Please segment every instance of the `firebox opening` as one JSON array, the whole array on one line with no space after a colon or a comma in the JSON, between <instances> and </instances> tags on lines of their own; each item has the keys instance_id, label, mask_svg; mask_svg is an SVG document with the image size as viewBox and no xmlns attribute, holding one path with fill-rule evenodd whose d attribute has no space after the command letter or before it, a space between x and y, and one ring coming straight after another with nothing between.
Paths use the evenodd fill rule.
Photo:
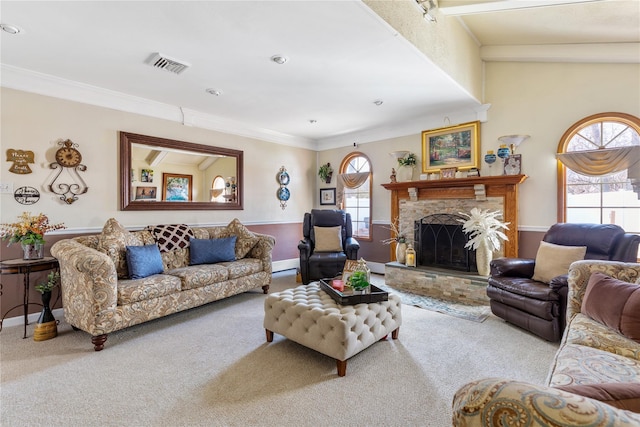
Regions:
<instances>
[{"instance_id":1,"label":"firebox opening","mask_svg":"<svg viewBox=\"0 0 640 427\"><path fill-rule=\"evenodd\" d=\"M462 230L462 224L466 219L460 215L452 214L434 214L422 218L415 223L415 239L417 243L417 262L419 266L444 268L470 272L477 272L475 260L475 251L464 248L468 240L467 236Z\"/></svg>"}]
</instances>

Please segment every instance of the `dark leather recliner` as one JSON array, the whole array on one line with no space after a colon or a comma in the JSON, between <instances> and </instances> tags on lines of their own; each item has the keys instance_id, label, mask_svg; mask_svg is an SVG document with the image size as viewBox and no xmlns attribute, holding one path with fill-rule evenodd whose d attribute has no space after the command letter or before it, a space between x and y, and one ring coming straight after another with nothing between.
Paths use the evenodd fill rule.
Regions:
<instances>
[{"instance_id":1,"label":"dark leather recliner","mask_svg":"<svg viewBox=\"0 0 640 427\"><path fill-rule=\"evenodd\" d=\"M564 331L568 289L567 282L567 274L555 277L548 284L530 279L534 276L535 260L520 258L499 258L491 261L491 272L488 281L487 294L490 300L491 311L497 316L549 341L555 342L560 340ZM640 235L626 233L620 226L609 224L582 224L560 223L552 226L543 237L543 241L558 245L587 247L585 259L613 260L627 262L637 262Z\"/></svg>"},{"instance_id":2,"label":"dark leather recliner","mask_svg":"<svg viewBox=\"0 0 640 427\"><path fill-rule=\"evenodd\" d=\"M314 210L309 213L305 213L303 224L303 237L298 246L300 254L300 269L303 283L307 284L314 280L334 277L342 272L347 259L356 260L359 248L359 244L352 234L352 224L350 214L342 210ZM339 252L314 252L316 239L313 227L341 227L342 246L343 250Z\"/></svg>"}]
</instances>

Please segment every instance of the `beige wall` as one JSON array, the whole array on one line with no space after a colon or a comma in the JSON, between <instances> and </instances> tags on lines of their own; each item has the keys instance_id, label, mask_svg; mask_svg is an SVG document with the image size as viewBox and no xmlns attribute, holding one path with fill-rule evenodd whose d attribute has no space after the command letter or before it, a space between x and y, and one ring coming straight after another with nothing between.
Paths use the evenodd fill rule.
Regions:
<instances>
[{"instance_id":1,"label":"beige wall","mask_svg":"<svg viewBox=\"0 0 640 427\"><path fill-rule=\"evenodd\" d=\"M1 92L1 139L3 158L7 148L30 150L35 153L35 164L30 165L34 173L18 176L8 171L10 164L4 161L0 176L0 182L12 182L14 187L29 186L37 188L41 194L40 202L27 206L17 203L11 194L0 194L1 211L0 218L1 223L13 222L22 211L45 212L53 222L64 221L69 228L67 232L101 229L108 218L115 217L127 227L133 227L178 221L190 224L226 224L235 216L245 223L280 223L301 222L303 214L313 206L316 184L316 154L312 151L183 125L174 122L3 88ZM145 212L119 211L118 131L124 131L240 150L244 150L244 211L191 211L173 212L151 211ZM67 205L45 189L52 178L48 165L53 161L58 139L70 139L79 145L87 171L80 173L90 189L71 205ZM291 198L286 209L282 210L276 197L277 184L275 175L283 164L292 178L290 184Z\"/></svg>"},{"instance_id":2,"label":"beige wall","mask_svg":"<svg viewBox=\"0 0 640 427\"><path fill-rule=\"evenodd\" d=\"M511 63L495 62L486 64L486 97L483 101L492 105L488 113L488 121L481 124L481 156L488 150L496 150L499 146L498 136L513 134L528 134L532 136L517 151L523 155L523 172L530 177L520 187L520 199L519 226L542 232L556 221L556 164L555 155L559 140L565 131L578 120L592 114L609 111L616 111L640 116L640 64ZM421 134L362 144L357 149L371 158L374 173L373 182L373 221L388 221L390 214L390 194L379 185L389 181L390 172L395 163L388 153L397 150L410 150L417 154L421 162ZM325 151L318 153L318 164L329 162L336 166L353 147ZM482 174L489 174L488 166L482 164ZM493 166L493 174L497 173L498 163ZM418 179L419 171L418 167L413 178Z\"/></svg>"}]
</instances>

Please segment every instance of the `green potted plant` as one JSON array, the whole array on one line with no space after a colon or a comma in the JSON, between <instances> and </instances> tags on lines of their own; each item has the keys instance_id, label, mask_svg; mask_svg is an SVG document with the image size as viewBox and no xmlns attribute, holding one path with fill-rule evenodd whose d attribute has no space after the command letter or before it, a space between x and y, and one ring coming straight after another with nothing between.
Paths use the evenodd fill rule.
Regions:
<instances>
[{"instance_id":1,"label":"green potted plant","mask_svg":"<svg viewBox=\"0 0 640 427\"><path fill-rule=\"evenodd\" d=\"M327 163L322 165L319 169L318 174L319 176L325 183L330 184L332 178L333 170L329 163Z\"/></svg>"},{"instance_id":2,"label":"green potted plant","mask_svg":"<svg viewBox=\"0 0 640 427\"><path fill-rule=\"evenodd\" d=\"M416 155L413 153L407 153L406 155L397 159L399 167L398 170L398 181L403 182L412 181L414 168L415 168L417 161Z\"/></svg>"},{"instance_id":3,"label":"green potted plant","mask_svg":"<svg viewBox=\"0 0 640 427\"><path fill-rule=\"evenodd\" d=\"M417 161L416 155L413 153L409 153L403 157L398 158L398 164L400 167L405 166L413 167L416 165Z\"/></svg>"}]
</instances>

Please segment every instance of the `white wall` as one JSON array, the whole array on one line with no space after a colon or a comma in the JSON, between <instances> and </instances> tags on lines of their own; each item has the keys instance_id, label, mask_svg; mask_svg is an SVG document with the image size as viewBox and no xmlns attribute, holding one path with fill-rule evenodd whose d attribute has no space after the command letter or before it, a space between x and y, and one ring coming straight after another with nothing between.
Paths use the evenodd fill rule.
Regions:
<instances>
[{"instance_id":1,"label":"white wall","mask_svg":"<svg viewBox=\"0 0 640 427\"><path fill-rule=\"evenodd\" d=\"M14 189L23 186L35 187L41 192L41 198L38 203L28 206L17 203L11 194L0 194L0 223L14 222L22 211L45 212L53 223L64 221L69 228L67 232L100 229L108 218L115 217L127 227L137 227L156 223L181 222L189 224L225 224L235 217L248 224L257 223L299 222L314 203L313 193L308 190L316 187L316 154L312 151L182 125L178 123L9 89L1 88L1 140L3 160L0 176L1 183L13 183ZM147 211L141 212L119 211L118 131L124 131L209 145L244 150L244 211L181 211L177 212ZM87 171L80 173L90 189L70 206L45 189L52 178L49 166L58 147L55 143L61 139L70 139L79 145ZM11 174L4 153L10 148L34 151L36 163L30 166L34 173L24 175ZM282 210L276 197L277 184L275 175L283 164L291 176L291 198L286 209Z\"/></svg>"}]
</instances>

